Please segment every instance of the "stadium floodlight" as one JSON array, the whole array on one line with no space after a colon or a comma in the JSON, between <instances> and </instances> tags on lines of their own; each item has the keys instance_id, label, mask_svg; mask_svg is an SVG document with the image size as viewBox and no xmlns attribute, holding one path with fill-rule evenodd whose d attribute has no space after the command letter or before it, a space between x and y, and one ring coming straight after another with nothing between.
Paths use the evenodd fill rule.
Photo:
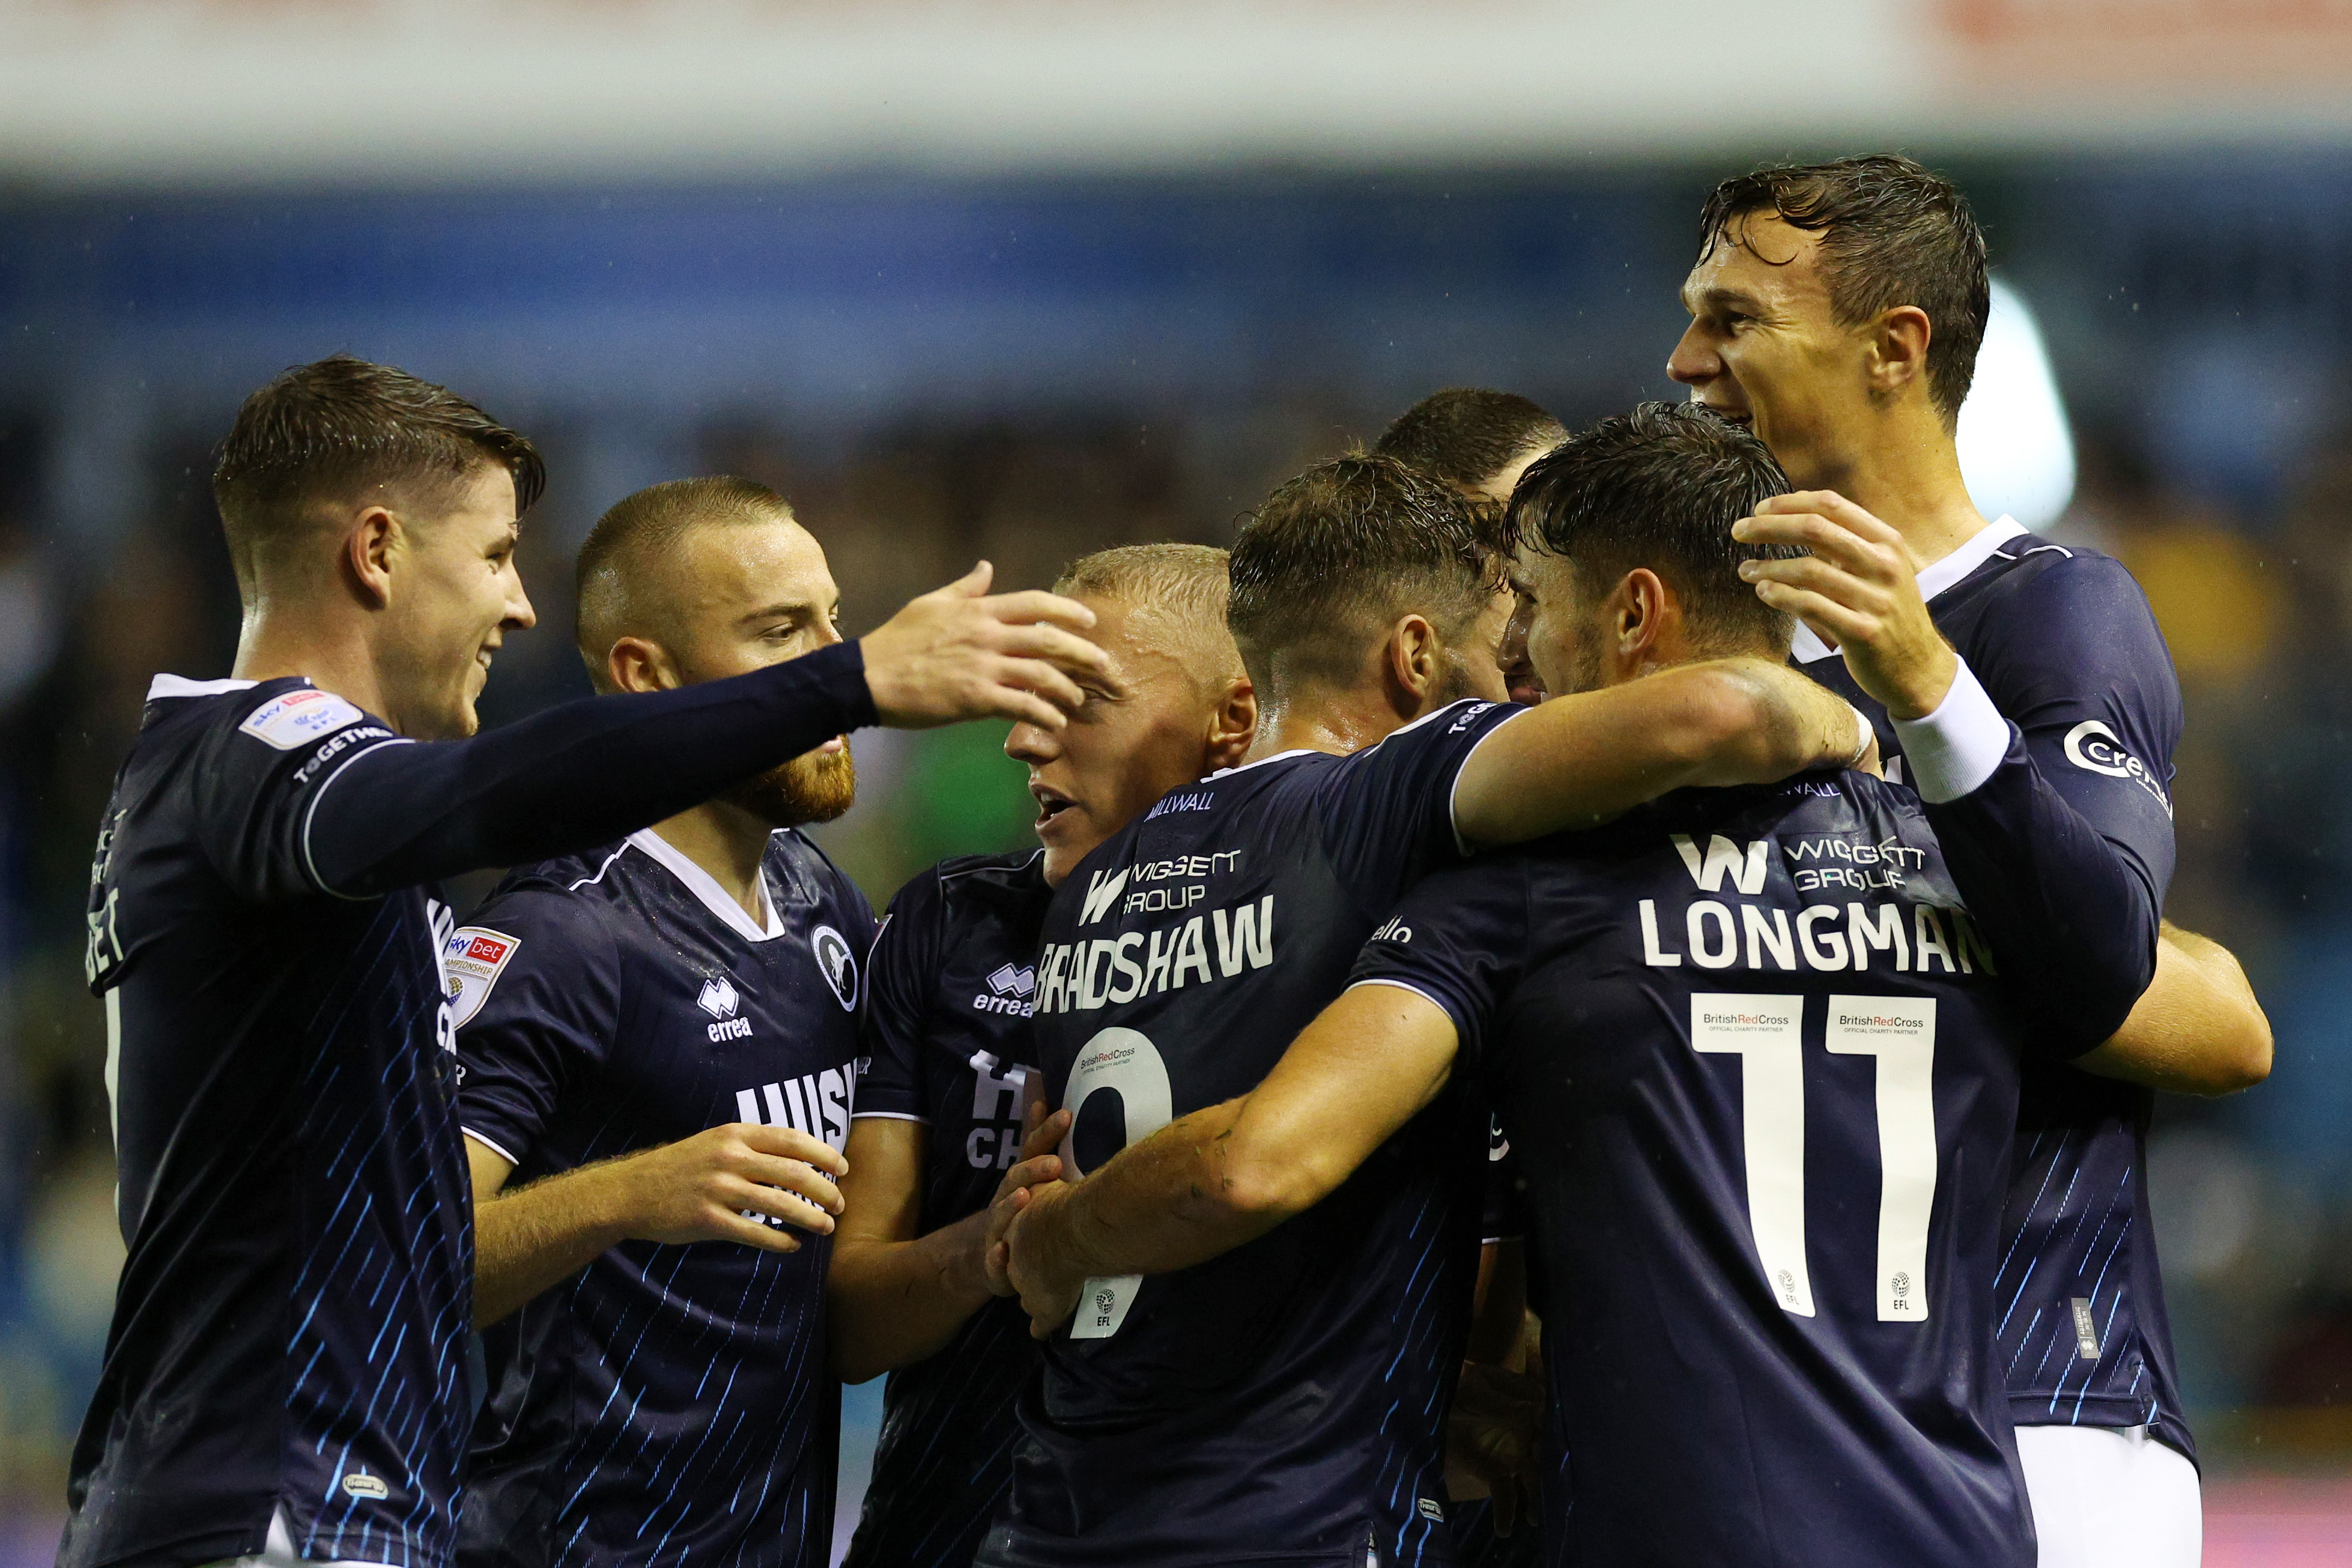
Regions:
<instances>
[{"instance_id":1,"label":"stadium floodlight","mask_svg":"<svg viewBox=\"0 0 2352 1568\"><path fill-rule=\"evenodd\" d=\"M1971 391L1960 412L1957 443L1960 465L1970 495L1986 517L2011 516L2029 530L2042 531L2063 513L2073 496L2076 476L2075 454L2063 404L2038 325L2024 298L2002 279L1990 282L1990 312Z\"/></svg>"}]
</instances>

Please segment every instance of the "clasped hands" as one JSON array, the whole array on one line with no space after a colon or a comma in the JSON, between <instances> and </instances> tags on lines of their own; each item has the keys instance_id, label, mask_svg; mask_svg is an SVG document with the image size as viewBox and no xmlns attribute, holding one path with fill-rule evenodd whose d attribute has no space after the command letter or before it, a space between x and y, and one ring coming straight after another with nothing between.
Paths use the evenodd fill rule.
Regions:
<instances>
[{"instance_id":1,"label":"clasped hands","mask_svg":"<svg viewBox=\"0 0 2352 1568\"><path fill-rule=\"evenodd\" d=\"M1018 1297L1031 1318L1033 1337L1043 1340L1075 1312L1087 1276L1086 1270L1066 1261L1066 1249L1056 1246L1053 1213L1068 1198L1081 1180L1055 1150L1073 1124L1067 1110L1042 1115L1043 1101L1033 1103L1024 1119L1027 1124L1019 1161L1006 1172L990 1208L982 1242L983 1264L988 1288L997 1296Z\"/></svg>"}]
</instances>

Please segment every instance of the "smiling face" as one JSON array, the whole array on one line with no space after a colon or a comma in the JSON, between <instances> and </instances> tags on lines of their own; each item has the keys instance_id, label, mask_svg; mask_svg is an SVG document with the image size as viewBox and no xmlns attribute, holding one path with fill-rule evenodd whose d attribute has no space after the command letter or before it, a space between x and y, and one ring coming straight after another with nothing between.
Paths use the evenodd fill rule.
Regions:
<instances>
[{"instance_id":1,"label":"smiling face","mask_svg":"<svg viewBox=\"0 0 2352 1568\"><path fill-rule=\"evenodd\" d=\"M1098 619L1088 634L1110 657L1110 673L1099 680L1081 678L1087 699L1058 734L1026 724L1015 724L1004 743L1007 755L1029 766L1029 789L1040 810L1034 830L1045 849L1045 876L1056 885L1086 855L1165 794L1202 776L1212 731L1227 690L1225 671L1194 671L1180 638L1171 634L1163 620L1116 599L1080 595Z\"/></svg>"},{"instance_id":2,"label":"smiling face","mask_svg":"<svg viewBox=\"0 0 2352 1568\"><path fill-rule=\"evenodd\" d=\"M1837 488L1849 465L1843 450L1873 412L1868 370L1872 324L1841 325L1821 267L1821 236L1765 213L1733 219L1729 238L1718 237L1687 277L1681 299L1693 319L1667 363L1670 376L1693 388L1694 399L1736 423L1749 424L1771 451L1795 488Z\"/></svg>"},{"instance_id":3,"label":"smiling face","mask_svg":"<svg viewBox=\"0 0 2352 1568\"><path fill-rule=\"evenodd\" d=\"M479 728L475 706L506 632L532 627L536 619L515 567L519 530L514 484L505 468L488 464L464 484L447 509L427 517L395 509L401 530L391 556L392 580L378 661L385 715L404 735L421 739L461 738Z\"/></svg>"},{"instance_id":4,"label":"smiling face","mask_svg":"<svg viewBox=\"0 0 2352 1568\"><path fill-rule=\"evenodd\" d=\"M679 684L689 685L749 673L840 643L839 595L821 545L792 518L777 517L689 528L679 537L661 569L658 642ZM847 810L856 797L854 764L845 737L835 737L725 793L721 798L778 828L833 821Z\"/></svg>"}]
</instances>

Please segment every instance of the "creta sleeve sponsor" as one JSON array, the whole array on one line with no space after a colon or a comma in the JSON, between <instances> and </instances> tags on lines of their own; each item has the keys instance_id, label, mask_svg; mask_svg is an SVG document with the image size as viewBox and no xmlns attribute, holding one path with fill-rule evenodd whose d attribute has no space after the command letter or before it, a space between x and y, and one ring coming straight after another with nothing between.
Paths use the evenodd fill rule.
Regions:
<instances>
[{"instance_id":1,"label":"creta sleeve sponsor","mask_svg":"<svg viewBox=\"0 0 2352 1568\"><path fill-rule=\"evenodd\" d=\"M1393 845L1411 846L1411 871L1457 858L1461 849L1454 826L1453 803L1456 780L1467 758L1494 730L1526 710L1513 704L1467 701L1453 704L1348 757L1322 780L1326 809L1319 814L1337 866L1386 866L1397 863Z\"/></svg>"},{"instance_id":2,"label":"creta sleeve sponsor","mask_svg":"<svg viewBox=\"0 0 2352 1568\"><path fill-rule=\"evenodd\" d=\"M933 1111L926 1099L921 1064L928 994L937 980L938 928L945 912L934 868L911 880L891 901L871 950L858 1025L865 1066L857 1090L856 1114L929 1121Z\"/></svg>"},{"instance_id":3,"label":"creta sleeve sponsor","mask_svg":"<svg viewBox=\"0 0 2352 1568\"><path fill-rule=\"evenodd\" d=\"M2116 561L2082 551L2020 577L2000 611L2000 637L1980 637L1966 653L1991 704L2011 725L2008 749L1991 777L1965 797L1927 807L1956 883L1992 939L2011 978L2045 1029L2063 1036L2067 1055L2096 1048L2118 1029L2153 975L2160 910L2175 861L2169 789L2182 708L2168 653L2137 585Z\"/></svg>"},{"instance_id":4,"label":"creta sleeve sponsor","mask_svg":"<svg viewBox=\"0 0 2352 1568\"><path fill-rule=\"evenodd\" d=\"M601 1063L623 1030L622 961L596 903L548 887L508 891L492 896L469 924L450 935L445 963L451 967L462 1019L457 1031L459 1124L464 1132L517 1166L525 1166L567 1087Z\"/></svg>"},{"instance_id":5,"label":"creta sleeve sponsor","mask_svg":"<svg viewBox=\"0 0 2352 1568\"><path fill-rule=\"evenodd\" d=\"M1455 1074L1467 1075L1480 1061L1488 1028L1502 999L1509 995L1522 972L1528 930L1526 862L1518 852L1503 852L1440 870L1420 881L1363 946L1349 978L1349 986L1391 985L1416 993L1446 1012L1460 1037ZM1490 1155L1500 1132L1490 1125Z\"/></svg>"}]
</instances>

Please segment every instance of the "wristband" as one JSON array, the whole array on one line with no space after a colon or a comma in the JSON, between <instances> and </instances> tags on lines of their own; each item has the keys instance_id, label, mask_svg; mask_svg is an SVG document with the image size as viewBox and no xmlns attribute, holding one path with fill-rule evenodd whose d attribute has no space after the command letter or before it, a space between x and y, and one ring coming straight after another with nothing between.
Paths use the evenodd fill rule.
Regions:
<instances>
[{"instance_id":1,"label":"wristband","mask_svg":"<svg viewBox=\"0 0 2352 1568\"><path fill-rule=\"evenodd\" d=\"M1922 799L1928 803L1945 803L1967 796L1991 777L2009 749L2011 728L1964 660L1958 662L1952 686L1936 710L1917 719L1892 721L1906 758L1906 775Z\"/></svg>"}]
</instances>

